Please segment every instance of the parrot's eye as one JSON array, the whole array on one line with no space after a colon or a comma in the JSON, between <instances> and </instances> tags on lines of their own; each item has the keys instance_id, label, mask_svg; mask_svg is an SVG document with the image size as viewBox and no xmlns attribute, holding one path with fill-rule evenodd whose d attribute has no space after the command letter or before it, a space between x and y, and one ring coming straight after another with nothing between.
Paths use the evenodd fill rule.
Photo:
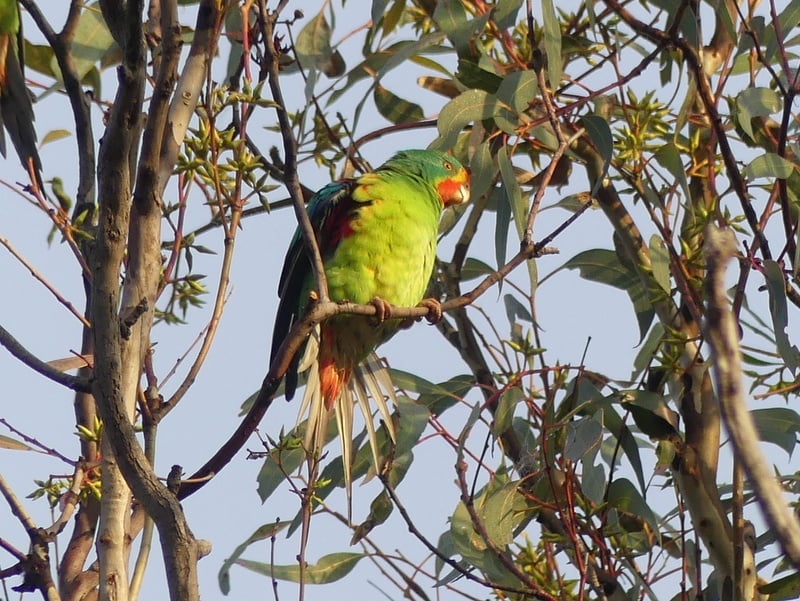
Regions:
<instances>
[{"instance_id":1,"label":"parrot's eye","mask_svg":"<svg viewBox=\"0 0 800 601\"><path fill-rule=\"evenodd\" d=\"M453 171L453 167L451 163L449 162L444 162L444 168L449 171Z\"/></svg>"}]
</instances>

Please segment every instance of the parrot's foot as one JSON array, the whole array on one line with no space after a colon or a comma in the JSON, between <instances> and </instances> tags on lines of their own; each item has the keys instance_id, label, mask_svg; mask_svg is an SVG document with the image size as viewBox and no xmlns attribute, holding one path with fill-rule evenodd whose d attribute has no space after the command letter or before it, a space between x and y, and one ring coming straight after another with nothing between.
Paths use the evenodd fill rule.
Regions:
<instances>
[{"instance_id":1,"label":"parrot's foot","mask_svg":"<svg viewBox=\"0 0 800 601\"><path fill-rule=\"evenodd\" d=\"M416 307L423 307L428 309L428 314L424 316L430 324L436 324L441 320L442 316L441 302L434 298L425 298ZM400 329L407 329L416 321L420 321L421 317L416 318L408 318L402 321L400 325Z\"/></svg>"},{"instance_id":2,"label":"parrot's foot","mask_svg":"<svg viewBox=\"0 0 800 601\"><path fill-rule=\"evenodd\" d=\"M441 307L441 303L437 298L424 298L417 306L428 308L428 313L425 317L430 324L435 324L441 321L443 313Z\"/></svg>"},{"instance_id":3,"label":"parrot's foot","mask_svg":"<svg viewBox=\"0 0 800 601\"><path fill-rule=\"evenodd\" d=\"M375 307L376 311L375 315L373 319L376 325L379 325L391 317L392 309L391 304L384 299L377 296L372 298L369 304Z\"/></svg>"}]
</instances>

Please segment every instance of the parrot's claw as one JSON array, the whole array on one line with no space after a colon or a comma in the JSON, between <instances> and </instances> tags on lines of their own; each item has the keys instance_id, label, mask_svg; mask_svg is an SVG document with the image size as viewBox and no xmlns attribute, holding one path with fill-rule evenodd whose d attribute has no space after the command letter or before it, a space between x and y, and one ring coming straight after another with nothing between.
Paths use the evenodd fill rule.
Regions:
<instances>
[{"instance_id":1,"label":"parrot's claw","mask_svg":"<svg viewBox=\"0 0 800 601\"><path fill-rule=\"evenodd\" d=\"M424 307L428 309L428 313L425 317L430 324L435 324L441 321L443 314L440 301L434 298L425 298L417 305L420 307Z\"/></svg>"},{"instance_id":2,"label":"parrot's claw","mask_svg":"<svg viewBox=\"0 0 800 601\"><path fill-rule=\"evenodd\" d=\"M376 312L373 318L376 324L379 325L391 317L392 310L392 306L384 299L376 296L368 303L376 308Z\"/></svg>"}]
</instances>

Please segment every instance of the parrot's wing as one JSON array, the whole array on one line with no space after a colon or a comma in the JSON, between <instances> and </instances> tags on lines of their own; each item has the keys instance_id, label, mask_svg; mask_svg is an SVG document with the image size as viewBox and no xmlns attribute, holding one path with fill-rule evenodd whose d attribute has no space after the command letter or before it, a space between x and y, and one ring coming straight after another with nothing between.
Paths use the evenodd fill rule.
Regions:
<instances>
[{"instance_id":1,"label":"parrot's wing","mask_svg":"<svg viewBox=\"0 0 800 601\"><path fill-rule=\"evenodd\" d=\"M285 258L279 282L279 293L280 301L277 311L272 343L271 358L272 362L290 330L299 317L307 302L302 296L308 294L308 281L312 274L311 261L299 229L294 234ZM353 180L344 180L329 184L316 193L309 203L307 209L323 258L332 253L341 238L342 224L346 222L353 201L351 194L354 184ZM294 357L286 375L285 389L286 399L292 399L297 386L297 369L300 358L303 354L302 348Z\"/></svg>"}]
</instances>

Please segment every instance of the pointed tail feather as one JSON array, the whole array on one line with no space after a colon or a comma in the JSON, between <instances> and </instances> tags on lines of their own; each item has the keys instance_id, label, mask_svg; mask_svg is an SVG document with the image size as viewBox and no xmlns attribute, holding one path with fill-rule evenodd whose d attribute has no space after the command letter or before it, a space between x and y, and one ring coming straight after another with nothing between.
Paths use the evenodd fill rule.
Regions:
<instances>
[{"instance_id":1,"label":"pointed tail feather","mask_svg":"<svg viewBox=\"0 0 800 601\"><path fill-rule=\"evenodd\" d=\"M354 411L357 405L362 413L367 430L375 472L381 472L384 466L380 456L373 412L369 402L371 398L377 407L377 412L384 423L392 441L396 443L396 435L387 399L397 406L395 389L385 364L373 353L353 370L353 375L345 373L337 393L339 398L329 399L325 393L326 387L320 372L319 351L319 329L317 328L310 337L299 366L299 371L308 371L308 379L298 414L298 422L307 417L306 432L304 442L306 452L318 458L326 442L328 427L332 412L336 417L342 454L344 477L348 500L351 498L352 484L353 436Z\"/></svg>"}]
</instances>

